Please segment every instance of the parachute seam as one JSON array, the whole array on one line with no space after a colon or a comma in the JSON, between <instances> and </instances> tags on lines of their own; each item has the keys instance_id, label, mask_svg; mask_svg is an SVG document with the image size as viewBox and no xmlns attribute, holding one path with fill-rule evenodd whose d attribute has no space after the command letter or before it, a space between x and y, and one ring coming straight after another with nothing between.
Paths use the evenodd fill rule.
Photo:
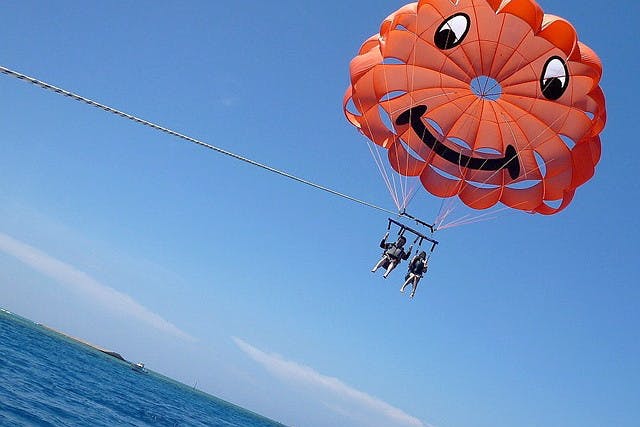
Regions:
<instances>
[{"instance_id":1,"label":"parachute seam","mask_svg":"<svg viewBox=\"0 0 640 427\"><path fill-rule=\"evenodd\" d=\"M507 111L504 110L500 113L505 115L520 131L523 135L526 135L518 123ZM545 132L543 131L539 132L537 136L533 138L520 150L516 153L520 153L524 149L526 149L533 145L536 139ZM505 121L505 122L511 131L515 142L515 135L513 135L513 131L509 122ZM545 161L544 163L546 166L558 158L553 158L548 161ZM546 184L545 181L546 177L542 177L541 181L544 189ZM546 129L551 129L551 126L546 124L542 122L546 127ZM552 125L562 117L557 118L559 119L554 120L551 124ZM493 172L492 176L496 174L498 172ZM544 190L542 198L544 202ZM514 107L520 109L519 107L514 105Z\"/></svg>"},{"instance_id":2,"label":"parachute seam","mask_svg":"<svg viewBox=\"0 0 640 427\"><path fill-rule=\"evenodd\" d=\"M503 89L508 88L525 83L538 82L540 78L540 74L535 71L537 70L533 67L533 63L551 52L555 49L552 47L542 53L534 58L530 59L531 60L527 59L527 62L525 66L522 65L524 60L523 57L521 61L516 70L501 80L501 82ZM505 84L504 82L509 79L522 70L527 68L530 68L536 78L533 80L527 80L511 84ZM504 69L504 67L508 62L503 65L500 72Z\"/></svg>"},{"instance_id":3,"label":"parachute seam","mask_svg":"<svg viewBox=\"0 0 640 427\"><path fill-rule=\"evenodd\" d=\"M510 46L505 44L504 45L513 51L514 53L518 51L520 47L525 41L528 33L526 33L514 48ZM505 67L510 61L506 60L502 65L495 73L496 78L501 74ZM523 55L519 55L520 59L520 63L519 63L515 72L510 75L512 75L519 70L522 69L522 65L524 61ZM497 44L503 45L499 40ZM502 26L504 28L504 20Z\"/></svg>"}]
</instances>

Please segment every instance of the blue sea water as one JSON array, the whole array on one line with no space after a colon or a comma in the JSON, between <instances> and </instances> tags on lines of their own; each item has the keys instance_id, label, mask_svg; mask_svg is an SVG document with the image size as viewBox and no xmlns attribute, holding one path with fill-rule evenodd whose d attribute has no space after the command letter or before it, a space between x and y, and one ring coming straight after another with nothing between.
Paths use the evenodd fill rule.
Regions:
<instances>
[{"instance_id":1,"label":"blue sea water","mask_svg":"<svg viewBox=\"0 0 640 427\"><path fill-rule=\"evenodd\" d=\"M15 315L0 312L0 426L213 426L271 427L283 425L152 372L145 374L133 371L127 363L88 347Z\"/></svg>"}]
</instances>

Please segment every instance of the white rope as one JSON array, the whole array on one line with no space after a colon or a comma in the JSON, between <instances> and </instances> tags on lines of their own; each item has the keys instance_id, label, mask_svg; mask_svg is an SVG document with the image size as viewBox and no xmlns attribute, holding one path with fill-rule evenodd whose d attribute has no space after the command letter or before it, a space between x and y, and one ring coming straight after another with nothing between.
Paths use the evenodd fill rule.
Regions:
<instances>
[{"instance_id":1,"label":"white rope","mask_svg":"<svg viewBox=\"0 0 640 427\"><path fill-rule=\"evenodd\" d=\"M368 207L374 209L394 215L398 213L365 201L356 198L291 174L286 172L258 162L196 139L183 134L116 109L82 96L20 73L2 66L0 66L0 72L6 75L25 81L42 88L76 100L137 123L195 144L260 168L306 185L329 193L334 195Z\"/></svg>"}]
</instances>

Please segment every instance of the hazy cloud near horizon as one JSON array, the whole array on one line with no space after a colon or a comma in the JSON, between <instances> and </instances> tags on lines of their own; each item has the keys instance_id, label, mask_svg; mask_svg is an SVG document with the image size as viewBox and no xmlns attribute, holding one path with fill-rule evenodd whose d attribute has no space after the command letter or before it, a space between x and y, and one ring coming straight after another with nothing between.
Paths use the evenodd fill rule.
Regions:
<instances>
[{"instance_id":1,"label":"hazy cloud near horizon","mask_svg":"<svg viewBox=\"0 0 640 427\"><path fill-rule=\"evenodd\" d=\"M336 378L324 375L307 366L284 359L281 355L267 353L236 337L231 337L236 345L253 360L261 365L276 377L296 382L323 392L329 392L337 402L333 403L323 403L326 407L341 415L363 423L363 425L434 427L375 397L371 396L348 385Z\"/></svg>"},{"instance_id":2,"label":"hazy cloud near horizon","mask_svg":"<svg viewBox=\"0 0 640 427\"><path fill-rule=\"evenodd\" d=\"M85 297L111 310L126 314L149 326L187 341L196 341L194 338L157 314L135 301L132 297L101 283L87 274L73 266L57 259L36 248L0 232L0 251L17 259L26 265L59 283L63 286L78 292Z\"/></svg>"}]
</instances>

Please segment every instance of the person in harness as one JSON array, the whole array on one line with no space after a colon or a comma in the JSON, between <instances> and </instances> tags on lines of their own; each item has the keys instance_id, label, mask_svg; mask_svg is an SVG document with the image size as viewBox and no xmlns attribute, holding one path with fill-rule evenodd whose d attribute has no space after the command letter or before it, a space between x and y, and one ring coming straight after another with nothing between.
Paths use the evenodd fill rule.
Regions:
<instances>
[{"instance_id":1,"label":"person in harness","mask_svg":"<svg viewBox=\"0 0 640 427\"><path fill-rule=\"evenodd\" d=\"M412 290L409 298L414 298L418 283L428 268L428 261L425 250L421 252L415 256L409 264L408 269L407 275L405 277L405 282L401 288L400 291L404 293L405 288L410 284L412 284Z\"/></svg>"},{"instance_id":2,"label":"person in harness","mask_svg":"<svg viewBox=\"0 0 640 427\"><path fill-rule=\"evenodd\" d=\"M386 239L388 238L390 232L387 232L380 243L380 246L384 251L381 258L371 271L374 273L381 267L385 268L386 270L382 277L386 278L395 267L403 260L407 260L411 253L413 246L410 246L408 252L403 249L407 239L403 236L398 237L397 241L392 243L387 243Z\"/></svg>"}]
</instances>

